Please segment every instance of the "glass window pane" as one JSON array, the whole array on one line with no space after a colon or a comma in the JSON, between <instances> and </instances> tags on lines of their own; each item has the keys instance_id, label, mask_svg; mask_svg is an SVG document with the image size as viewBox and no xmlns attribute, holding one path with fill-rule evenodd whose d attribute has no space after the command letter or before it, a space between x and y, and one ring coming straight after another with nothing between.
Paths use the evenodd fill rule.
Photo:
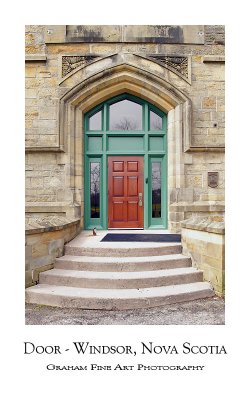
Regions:
<instances>
[{"instance_id":1,"label":"glass window pane","mask_svg":"<svg viewBox=\"0 0 250 400\"><path fill-rule=\"evenodd\" d=\"M159 162L152 162L152 218L161 218L161 163Z\"/></svg>"},{"instance_id":2,"label":"glass window pane","mask_svg":"<svg viewBox=\"0 0 250 400\"><path fill-rule=\"evenodd\" d=\"M90 217L93 218L100 218L100 162L90 162L90 205L91 213Z\"/></svg>"},{"instance_id":3,"label":"glass window pane","mask_svg":"<svg viewBox=\"0 0 250 400\"><path fill-rule=\"evenodd\" d=\"M89 130L102 130L102 120L101 122L102 113L103 112L99 111L89 118Z\"/></svg>"},{"instance_id":4,"label":"glass window pane","mask_svg":"<svg viewBox=\"0 0 250 400\"><path fill-rule=\"evenodd\" d=\"M150 111L150 130L162 130L162 118L158 115L152 111Z\"/></svg>"},{"instance_id":5,"label":"glass window pane","mask_svg":"<svg viewBox=\"0 0 250 400\"><path fill-rule=\"evenodd\" d=\"M110 120L109 122L110 130L142 130L142 106L134 102L127 100L123 100L110 106Z\"/></svg>"}]
</instances>

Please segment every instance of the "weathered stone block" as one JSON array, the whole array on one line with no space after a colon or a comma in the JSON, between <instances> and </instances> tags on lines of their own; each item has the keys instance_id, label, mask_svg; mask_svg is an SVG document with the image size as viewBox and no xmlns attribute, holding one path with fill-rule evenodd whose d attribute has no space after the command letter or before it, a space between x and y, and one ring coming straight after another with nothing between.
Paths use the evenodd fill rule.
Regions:
<instances>
[{"instance_id":1,"label":"weathered stone block","mask_svg":"<svg viewBox=\"0 0 250 400\"><path fill-rule=\"evenodd\" d=\"M32 271L25 271L25 287L28 287L33 285L34 283L32 277Z\"/></svg>"},{"instance_id":2,"label":"weathered stone block","mask_svg":"<svg viewBox=\"0 0 250 400\"><path fill-rule=\"evenodd\" d=\"M196 187L201 188L203 184L203 181L202 174L197 174L199 175L187 175L186 178L186 185L189 187Z\"/></svg>"},{"instance_id":3,"label":"weathered stone block","mask_svg":"<svg viewBox=\"0 0 250 400\"><path fill-rule=\"evenodd\" d=\"M38 267L46 265L48 265L52 264L54 260L52 256L51 255L47 255L45 256L40 257L36 258L33 258L31 264L32 268Z\"/></svg>"},{"instance_id":4,"label":"weathered stone block","mask_svg":"<svg viewBox=\"0 0 250 400\"><path fill-rule=\"evenodd\" d=\"M222 261L223 255L223 249L221 245L212 243L207 243L207 255L210 257L215 258L221 261Z\"/></svg>"},{"instance_id":5,"label":"weathered stone block","mask_svg":"<svg viewBox=\"0 0 250 400\"><path fill-rule=\"evenodd\" d=\"M28 270L30 269L30 267L32 256L32 246L30 245L26 245L25 248L25 269Z\"/></svg>"},{"instance_id":6,"label":"weathered stone block","mask_svg":"<svg viewBox=\"0 0 250 400\"><path fill-rule=\"evenodd\" d=\"M56 119L58 112L57 108L55 107L40 107L39 110L39 119L53 120Z\"/></svg>"},{"instance_id":7,"label":"weathered stone block","mask_svg":"<svg viewBox=\"0 0 250 400\"><path fill-rule=\"evenodd\" d=\"M48 253L48 248L47 244L40 242L38 242L32 246L32 257L35 258L41 257L47 255Z\"/></svg>"},{"instance_id":8,"label":"weathered stone block","mask_svg":"<svg viewBox=\"0 0 250 400\"><path fill-rule=\"evenodd\" d=\"M51 254L54 258L59 257L61 257L63 255L64 245L64 240L63 238L61 239L53 240L49 242L49 246L48 251L49 249L49 254Z\"/></svg>"},{"instance_id":9,"label":"weathered stone block","mask_svg":"<svg viewBox=\"0 0 250 400\"><path fill-rule=\"evenodd\" d=\"M35 99L37 98L38 90L33 88L27 88L25 91L26 99Z\"/></svg>"},{"instance_id":10,"label":"weathered stone block","mask_svg":"<svg viewBox=\"0 0 250 400\"><path fill-rule=\"evenodd\" d=\"M33 66L26 66L25 69L25 74L26 78L35 78L36 76L37 71L37 67Z\"/></svg>"}]
</instances>

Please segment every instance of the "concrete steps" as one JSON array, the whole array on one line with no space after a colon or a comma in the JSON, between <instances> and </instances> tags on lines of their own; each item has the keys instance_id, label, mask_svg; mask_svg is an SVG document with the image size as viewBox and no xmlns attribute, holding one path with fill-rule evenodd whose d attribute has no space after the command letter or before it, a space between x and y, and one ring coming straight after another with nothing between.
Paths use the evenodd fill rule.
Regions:
<instances>
[{"instance_id":1,"label":"concrete steps","mask_svg":"<svg viewBox=\"0 0 250 400\"><path fill-rule=\"evenodd\" d=\"M174 268L182 268L191 266L191 258L180 254L169 254L167 255L158 256L136 257L98 257L66 255L56 259L55 268L60 269L88 270L91 271L115 271L113 272L122 271L141 271Z\"/></svg>"},{"instance_id":2,"label":"concrete steps","mask_svg":"<svg viewBox=\"0 0 250 400\"><path fill-rule=\"evenodd\" d=\"M138 289L88 289L63 286L40 284L36 286L26 289L26 299L27 303L45 304L53 306L72 308L94 309L113 310L120 310L140 308L145 308L198 299L208 297L212 297L214 294L209 284L204 282L177 285Z\"/></svg>"},{"instance_id":3,"label":"concrete steps","mask_svg":"<svg viewBox=\"0 0 250 400\"><path fill-rule=\"evenodd\" d=\"M180 243L138 243L132 242L128 243L122 242L115 243L101 242L102 235L93 237L87 232L81 234L65 246L65 255L55 260L54 269L40 273L38 285L26 289L26 302L32 303L63 307L73 307L87 309L120 310L127 309L150 307L214 296L214 293L209 283L203 282L203 272L192 267L191 258L181 254L182 248Z\"/></svg>"},{"instance_id":4,"label":"concrete steps","mask_svg":"<svg viewBox=\"0 0 250 400\"><path fill-rule=\"evenodd\" d=\"M54 269L45 272L40 275L40 283L44 284L66 286L85 288L122 289L128 289L132 288L136 289L150 287L156 287L181 284L197 282L202 281L202 272L191 267L187 268L183 268L147 271L133 272L107 272L85 271L72 270Z\"/></svg>"},{"instance_id":5,"label":"concrete steps","mask_svg":"<svg viewBox=\"0 0 250 400\"><path fill-rule=\"evenodd\" d=\"M101 257L122 257L145 256L165 255L174 254L180 254L182 250L181 244L177 243L133 243L133 247L131 247L131 243L119 243L119 247L114 246L114 243L107 242L100 247L94 246L93 247L87 246L82 246L70 244L70 243L65 246L65 255L69 255Z\"/></svg>"}]
</instances>

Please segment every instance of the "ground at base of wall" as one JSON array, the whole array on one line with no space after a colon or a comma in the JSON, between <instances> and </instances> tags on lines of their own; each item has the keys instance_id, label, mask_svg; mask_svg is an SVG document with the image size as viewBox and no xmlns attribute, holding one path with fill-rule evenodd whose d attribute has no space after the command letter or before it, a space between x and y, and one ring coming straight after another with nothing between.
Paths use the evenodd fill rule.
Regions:
<instances>
[{"instance_id":1,"label":"ground at base of wall","mask_svg":"<svg viewBox=\"0 0 250 400\"><path fill-rule=\"evenodd\" d=\"M60 308L56 307L40 306L32 304L26 304L26 325L225 325L225 303L224 299L215 296L212 298L196 300L183 303L178 303L154 308L118 311L88 310Z\"/></svg>"}]
</instances>

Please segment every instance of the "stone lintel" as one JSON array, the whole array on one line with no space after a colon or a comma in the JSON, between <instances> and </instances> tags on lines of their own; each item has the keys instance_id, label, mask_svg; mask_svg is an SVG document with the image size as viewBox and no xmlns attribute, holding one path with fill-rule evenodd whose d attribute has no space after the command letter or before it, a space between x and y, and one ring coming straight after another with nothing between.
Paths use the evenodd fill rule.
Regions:
<instances>
[{"instance_id":1,"label":"stone lintel","mask_svg":"<svg viewBox=\"0 0 250 400\"><path fill-rule=\"evenodd\" d=\"M73 42L94 43L102 43L106 42L111 43L158 43L162 44L166 43L183 44L204 44L204 25L47 25L45 28L45 43L69 43Z\"/></svg>"}]
</instances>

